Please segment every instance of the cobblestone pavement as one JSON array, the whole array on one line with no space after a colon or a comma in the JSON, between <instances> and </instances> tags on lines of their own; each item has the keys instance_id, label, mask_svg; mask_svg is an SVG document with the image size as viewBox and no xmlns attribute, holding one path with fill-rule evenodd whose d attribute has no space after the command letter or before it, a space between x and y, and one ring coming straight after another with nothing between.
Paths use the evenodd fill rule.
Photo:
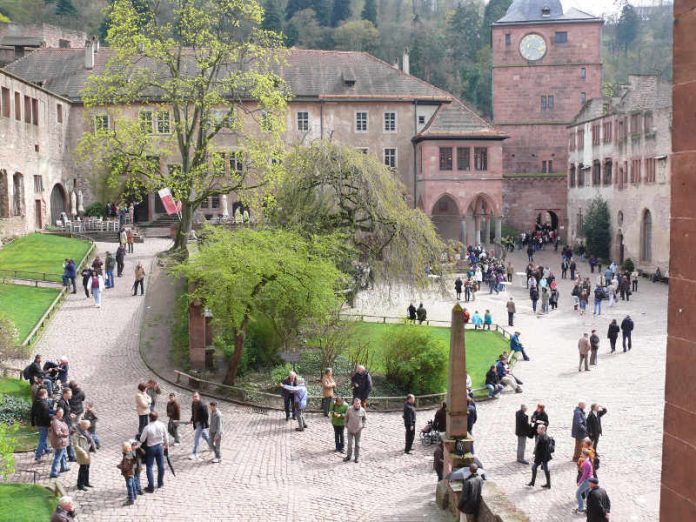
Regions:
<instances>
[{"instance_id":1,"label":"cobblestone pavement","mask_svg":"<svg viewBox=\"0 0 696 522\"><path fill-rule=\"evenodd\" d=\"M476 302L463 303L470 311L490 309L495 322L506 324L505 302L511 295L515 299L518 313L514 321L531 361L518 363L514 372L524 383L524 394L506 394L500 400L481 402L478 407L478 421L474 429L476 452L493 478L506 492L514 503L537 522L584 520L583 516L573 514L576 468L571 459L574 441L570 435L573 409L581 399L589 405L597 401L609 410L603 418L603 435L599 444L601 463L598 475L612 502L612 520L629 521L657 521L661 459L667 316L667 286L641 278L638 291L629 302L620 302L611 310L603 302L602 316L593 316L591 309L584 317L572 310L571 282L560 280L560 308L546 316L533 315L527 290L516 279L508 293L490 296L487 289L479 293ZM549 434L556 439L556 454L550 465L553 488L549 491L540 488L542 476L535 489L526 487L531 475L529 467L516 463L515 413L522 401L528 405L530 415L539 400L545 402L550 421ZM414 295L397 291L377 293L391 297L382 301L369 294L362 295L356 306L361 313L404 316L409 301L425 303L429 319L449 320L454 299L453 280L446 281L448 300L434 294ZM610 355L606 334L611 318L619 323L629 313L635 322L633 351ZM578 373L577 339L594 327L601 339L598 365L589 372ZM560 255L549 251L536 256L536 263L551 267L554 273L560 274ZM512 256L514 269L521 270L527 265L526 257L517 252ZM579 269L589 274L589 266L584 262ZM531 460L531 443L526 456Z\"/></svg>"},{"instance_id":2,"label":"cobblestone pavement","mask_svg":"<svg viewBox=\"0 0 696 522\"><path fill-rule=\"evenodd\" d=\"M333 452L333 431L327 420L319 416L308 415L309 429L297 434L294 424L277 413L257 414L246 408L226 404L221 407L227 427L222 444L223 461L219 464L208 463L213 454L203 450L204 461L194 462L187 459L192 443L192 429L182 426L182 444L171 451L177 476L166 475L164 488L138 499L135 506L123 506L126 496L124 481L115 466L120 460L120 442L134 436L137 428L134 398L137 383L151 376L140 359L138 345L144 298L130 296L133 268L139 259L149 268L156 252L167 248L168 241L148 238L147 243L136 245L136 253L127 257L124 278L116 279L116 289L106 290L101 310L96 309L92 301L79 294L69 295L34 351L51 358L68 355L71 365L71 377L80 382L89 400L94 401L99 419L97 430L104 446L92 459L90 481L96 486L88 492L76 491L77 464L60 479L75 498L80 521L229 520L256 521L360 520L437 521L445 519L434 504L435 475L432 469L432 453L418 446L411 456L402 455L403 429L400 414L370 414L363 438L363 451L359 464L342 462L339 454ZM40 483L50 484L48 463L33 464L33 454L18 455L18 472L13 479L30 481L34 470ZM189 411L190 395L182 391L180 397L184 414ZM111 244L98 244L98 254L115 247ZM429 412L421 414L418 423L423 424ZM163 398L171 390L164 385Z\"/></svg>"}]
</instances>

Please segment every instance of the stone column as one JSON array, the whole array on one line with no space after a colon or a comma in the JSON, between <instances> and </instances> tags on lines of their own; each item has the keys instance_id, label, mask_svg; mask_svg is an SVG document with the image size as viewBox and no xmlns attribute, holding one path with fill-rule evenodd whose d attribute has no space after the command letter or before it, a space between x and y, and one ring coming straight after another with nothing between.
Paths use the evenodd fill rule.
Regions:
<instances>
[{"instance_id":1,"label":"stone column","mask_svg":"<svg viewBox=\"0 0 696 522\"><path fill-rule=\"evenodd\" d=\"M194 303L190 303L188 316L189 330L189 357L191 367L195 369L204 369L205 365L206 333L206 319L204 313L204 309L200 304Z\"/></svg>"},{"instance_id":2,"label":"stone column","mask_svg":"<svg viewBox=\"0 0 696 522\"><path fill-rule=\"evenodd\" d=\"M502 237L502 217L498 217L495 221L495 243L499 245L500 243L501 245Z\"/></svg>"},{"instance_id":3,"label":"stone column","mask_svg":"<svg viewBox=\"0 0 696 522\"><path fill-rule=\"evenodd\" d=\"M484 234L485 234L484 238L484 242L485 244L489 244L490 243L491 223L491 217L489 214L486 218L485 223Z\"/></svg>"},{"instance_id":4,"label":"stone column","mask_svg":"<svg viewBox=\"0 0 696 522\"><path fill-rule=\"evenodd\" d=\"M476 226L475 235L475 244L477 245L481 244L481 217L476 215L475 220L475 228Z\"/></svg>"},{"instance_id":5,"label":"stone column","mask_svg":"<svg viewBox=\"0 0 696 522\"><path fill-rule=\"evenodd\" d=\"M458 303L452 308L451 321L451 336L448 377L447 414L447 439L458 438L465 438L467 434L467 415L468 409L466 379L466 364L464 318L462 308Z\"/></svg>"},{"instance_id":6,"label":"stone column","mask_svg":"<svg viewBox=\"0 0 696 522\"><path fill-rule=\"evenodd\" d=\"M476 234L475 229L475 217L472 215L467 218L466 223L466 227L467 231L466 236L467 241L466 246L474 243Z\"/></svg>"},{"instance_id":7,"label":"stone column","mask_svg":"<svg viewBox=\"0 0 696 522\"><path fill-rule=\"evenodd\" d=\"M465 218L461 218L461 231L460 233L461 241L464 245L467 245L467 223Z\"/></svg>"},{"instance_id":8,"label":"stone column","mask_svg":"<svg viewBox=\"0 0 696 522\"><path fill-rule=\"evenodd\" d=\"M693 115L696 111L696 98L693 94L696 87L696 62L694 52L696 37L696 0L675 0L674 5L673 69L674 67L671 196L671 247L668 316L668 333L666 357L666 374L662 468L660 507L660 521L696 520L696 492L691 471L696 467L695 423L696 419L696 389L692 384L696 378L696 367L693 363L696 352L696 329L693 325L696 320L696 264L692 263L693 239L696 230L696 207L693 202L696 185L696 135Z\"/></svg>"}]
</instances>

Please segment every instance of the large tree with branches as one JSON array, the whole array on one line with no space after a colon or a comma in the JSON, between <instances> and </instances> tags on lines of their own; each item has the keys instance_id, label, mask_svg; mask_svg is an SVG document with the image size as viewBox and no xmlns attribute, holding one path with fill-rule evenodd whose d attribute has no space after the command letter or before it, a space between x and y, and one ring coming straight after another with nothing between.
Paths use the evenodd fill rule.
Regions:
<instances>
[{"instance_id":1,"label":"large tree with branches","mask_svg":"<svg viewBox=\"0 0 696 522\"><path fill-rule=\"evenodd\" d=\"M86 131L81 141L80 154L92 171L106 175L108 184L126 189L133 198L144 191L170 187L175 198L182 202L181 220L174 247L178 249L185 247L192 225L193 214L201 202L212 196L233 192L239 195L260 187L271 187L282 171L281 164L271 159L281 154L280 134L283 129L286 96L281 79L275 71L282 57L280 34L262 29L263 10L256 0L116 0L109 6L107 39L109 59L102 71L91 75L83 92L83 99L95 122L94 128ZM237 150L233 168L226 168L226 157L220 149L231 141ZM163 155L176 166L163 172L153 157ZM154 109L135 117L126 107L138 105ZM100 118L99 114L108 114L110 119ZM235 135L223 139L222 133Z\"/></svg>"}]
</instances>

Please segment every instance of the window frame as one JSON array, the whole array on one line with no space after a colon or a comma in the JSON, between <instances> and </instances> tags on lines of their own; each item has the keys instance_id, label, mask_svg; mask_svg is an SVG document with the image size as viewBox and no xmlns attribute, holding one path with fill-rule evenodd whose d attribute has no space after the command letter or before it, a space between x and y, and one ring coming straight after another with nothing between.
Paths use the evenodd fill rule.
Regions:
<instances>
[{"instance_id":1,"label":"window frame","mask_svg":"<svg viewBox=\"0 0 696 522\"><path fill-rule=\"evenodd\" d=\"M95 132L104 131L110 131L110 117L108 113L100 113L94 115L94 126Z\"/></svg>"},{"instance_id":2,"label":"window frame","mask_svg":"<svg viewBox=\"0 0 696 522\"><path fill-rule=\"evenodd\" d=\"M453 147L439 147L439 171L453 171Z\"/></svg>"},{"instance_id":3,"label":"window frame","mask_svg":"<svg viewBox=\"0 0 696 522\"><path fill-rule=\"evenodd\" d=\"M147 134L154 134L153 115L153 110L140 110L138 116L141 130Z\"/></svg>"},{"instance_id":4,"label":"window frame","mask_svg":"<svg viewBox=\"0 0 696 522\"><path fill-rule=\"evenodd\" d=\"M368 111L356 111L354 119L355 125L354 132L359 133L367 133L369 129L369 115ZM364 128L360 127L364 126Z\"/></svg>"},{"instance_id":5,"label":"window frame","mask_svg":"<svg viewBox=\"0 0 696 522\"><path fill-rule=\"evenodd\" d=\"M169 110L159 110L154 113L154 125L155 133L159 135L167 135L171 134L171 115ZM166 122L166 128L164 125ZM166 114L166 118L164 117Z\"/></svg>"},{"instance_id":6,"label":"window frame","mask_svg":"<svg viewBox=\"0 0 696 522\"><path fill-rule=\"evenodd\" d=\"M397 113L394 111L385 111L383 114L383 132L388 133L396 133L398 129L397 124ZM393 128L388 128L388 115L391 115L393 118L391 122Z\"/></svg>"},{"instance_id":7,"label":"window frame","mask_svg":"<svg viewBox=\"0 0 696 522\"><path fill-rule=\"evenodd\" d=\"M488 147L474 147L474 169L480 172L484 172L488 171Z\"/></svg>"},{"instance_id":8,"label":"window frame","mask_svg":"<svg viewBox=\"0 0 696 522\"><path fill-rule=\"evenodd\" d=\"M383 161L384 165L391 169L396 169L398 164L397 151L397 147L385 147L383 150ZM387 162L388 156L387 158L388 150L390 157L391 161Z\"/></svg>"},{"instance_id":9,"label":"window frame","mask_svg":"<svg viewBox=\"0 0 696 522\"><path fill-rule=\"evenodd\" d=\"M456 147L456 161L457 171L462 172L471 172L471 147ZM466 161L460 161L464 159ZM465 152L465 154L461 154Z\"/></svg>"},{"instance_id":10,"label":"window frame","mask_svg":"<svg viewBox=\"0 0 696 522\"><path fill-rule=\"evenodd\" d=\"M302 132L309 132L309 111L296 111L296 127L297 131Z\"/></svg>"},{"instance_id":11,"label":"window frame","mask_svg":"<svg viewBox=\"0 0 696 522\"><path fill-rule=\"evenodd\" d=\"M566 31L556 31L554 35L554 43L557 44L567 44L568 42L568 32Z\"/></svg>"}]
</instances>

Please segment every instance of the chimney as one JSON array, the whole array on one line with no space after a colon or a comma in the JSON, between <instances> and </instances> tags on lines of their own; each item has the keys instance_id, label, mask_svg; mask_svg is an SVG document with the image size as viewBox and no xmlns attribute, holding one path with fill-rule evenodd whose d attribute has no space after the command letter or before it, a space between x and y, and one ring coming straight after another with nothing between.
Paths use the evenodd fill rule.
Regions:
<instances>
[{"instance_id":1,"label":"chimney","mask_svg":"<svg viewBox=\"0 0 696 522\"><path fill-rule=\"evenodd\" d=\"M90 70L94 68L95 60L95 39L93 38L92 40L88 40L85 44L85 69Z\"/></svg>"},{"instance_id":2,"label":"chimney","mask_svg":"<svg viewBox=\"0 0 696 522\"><path fill-rule=\"evenodd\" d=\"M409 52L408 48L405 48L403 53L402 62L402 71L407 74L410 74Z\"/></svg>"},{"instance_id":3,"label":"chimney","mask_svg":"<svg viewBox=\"0 0 696 522\"><path fill-rule=\"evenodd\" d=\"M398 70L399 68L399 62L398 58L396 58L392 66L396 69Z\"/></svg>"}]
</instances>

